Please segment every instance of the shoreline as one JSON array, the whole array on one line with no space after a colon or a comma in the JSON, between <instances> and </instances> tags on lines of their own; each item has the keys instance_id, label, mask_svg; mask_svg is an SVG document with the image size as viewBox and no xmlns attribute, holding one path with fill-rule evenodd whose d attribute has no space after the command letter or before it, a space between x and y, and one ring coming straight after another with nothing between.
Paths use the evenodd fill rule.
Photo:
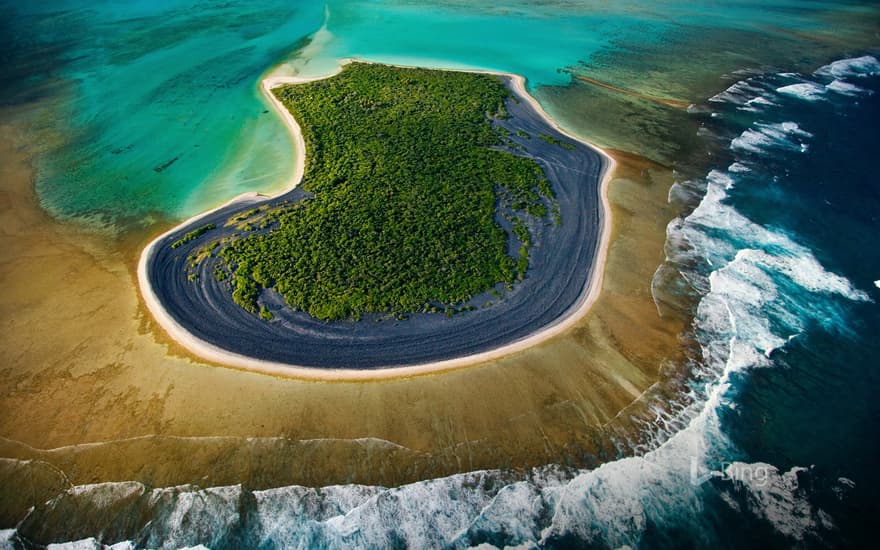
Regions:
<instances>
[{"instance_id":1,"label":"shoreline","mask_svg":"<svg viewBox=\"0 0 880 550\"><path fill-rule=\"evenodd\" d=\"M138 261L137 276L141 296L153 317L173 340L200 358L226 367L282 377L323 381L359 381L408 377L458 369L497 359L524 351L563 333L583 318L599 297L603 283L611 230L611 212L608 197L608 186L618 163L609 153L561 128L526 90L524 77L515 74L484 70L452 70L458 72L470 72L509 77L511 90L517 98L525 101L542 120L562 134L584 145L599 154L604 162L598 187L600 207L599 214L602 220L598 249L588 284L568 311L546 326L526 337L490 350L457 358L409 365L366 369L331 369L303 366L259 359L228 351L195 336L173 318L161 304L150 282L147 272L149 263L159 243L166 237L222 209L236 204L279 197L297 187L303 179L305 164L305 144L299 124L270 90L280 85L301 83L329 78L339 73L345 65L355 59L345 59L333 73L308 78L276 76L268 76L262 79L258 87L280 117L294 140L296 155L294 173L289 185L277 193L270 195L253 192L245 193L186 220L153 239L144 249Z\"/></svg>"}]
</instances>

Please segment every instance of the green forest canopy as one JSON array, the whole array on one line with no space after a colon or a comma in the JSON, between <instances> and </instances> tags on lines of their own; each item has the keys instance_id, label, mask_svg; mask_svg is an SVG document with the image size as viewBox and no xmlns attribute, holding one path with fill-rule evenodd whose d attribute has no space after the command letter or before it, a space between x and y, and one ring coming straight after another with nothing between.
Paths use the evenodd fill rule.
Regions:
<instances>
[{"instance_id":1,"label":"green forest canopy","mask_svg":"<svg viewBox=\"0 0 880 550\"><path fill-rule=\"evenodd\" d=\"M355 319L368 312L400 314L443 309L460 304L500 283L513 284L527 270L530 241L523 222L526 216L545 218L554 193L536 161L503 150L505 139L491 120L508 116L503 105L510 92L498 78L484 74L401 68L352 62L336 77L272 90L300 124L306 144L306 168L302 187L314 196L272 215L277 222L268 232L252 233L231 242L220 254L226 269L214 270L217 278L229 278L235 302L256 314L260 289L275 288L291 306L324 320ZM508 252L508 234L495 219L498 207L511 222L522 245L516 260Z\"/></svg>"}]
</instances>

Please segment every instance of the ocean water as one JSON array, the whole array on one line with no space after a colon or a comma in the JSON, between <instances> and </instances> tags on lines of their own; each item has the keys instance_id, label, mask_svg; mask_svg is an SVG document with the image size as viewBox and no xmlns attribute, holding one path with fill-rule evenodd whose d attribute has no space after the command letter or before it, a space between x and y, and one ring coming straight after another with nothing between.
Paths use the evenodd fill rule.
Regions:
<instances>
[{"instance_id":1,"label":"ocean water","mask_svg":"<svg viewBox=\"0 0 880 550\"><path fill-rule=\"evenodd\" d=\"M561 121L590 138L588 99L610 105L607 94L572 82L572 75L591 73L642 93L688 99L686 112L623 99L611 111L619 115L644 111L648 122L621 117L618 138L598 114L598 137L671 162L679 175L668 196L682 211L667 227L667 260L655 273L658 308L682 308L673 295L682 294L694 320L686 336L696 344L686 369L685 389L674 404L665 403L617 458L589 471L550 464L527 472L477 471L395 487L344 485L318 488L282 487L257 492L242 486L151 488L132 481L73 486L16 525L0 525L0 547L22 547L22 541L70 542L73 548L128 547L490 548L867 547L873 539L880 442L876 437L880 303L880 190L873 160L880 147L880 54L869 45L814 41L828 21L878 21L872 4L771 2L724 7L716 3L628 2L610 7L603 2L505 3L503 7L475 8L464 2L435 5L430 18L412 2L331 2L325 7L278 5L215 8L244 27L235 34L183 32L201 10L183 10L190 3L103 6L31 15L16 10L21 26L80 21L82 34L66 37L73 44L99 42L92 26L104 22L122 37L151 20L167 39L166 47L140 50L119 61L122 72L154 55L168 55L156 65L224 65L230 83L201 100L226 117L235 106L251 113L253 125L203 115L201 131L228 134L202 143L215 163L184 165L185 156L158 173L153 169L177 154L155 138L155 126L145 127L130 154L154 144L162 153L137 152L145 176L118 187L104 175L139 173L107 147L135 129L101 107L114 96L102 86L115 80L107 58L118 46L98 46L82 59L59 43L40 52L20 44L32 57L71 56L48 64L43 75L7 65L17 81L44 82L40 87L5 85L7 104L40 97L48 104L34 131L49 133L48 113L71 112L71 121L41 154L39 193L48 210L62 217L97 221L118 231L147 217L175 219L239 192L284 175L288 164L239 172L236 158L282 154L286 145L279 126L262 112L254 80L275 62L291 72L320 72L347 56L510 70L525 73L533 90ZM170 90L132 100L147 121L161 113L196 112L185 90L193 73L182 71L162 80ZM769 36L759 55L749 43L731 51L726 47L757 31ZM662 53L673 45L688 44L698 68ZM169 122L160 124L171 144L195 134ZM154 181L184 167L167 189ZM792 30L814 38L797 43ZM655 73L638 72L655 59ZM643 129L636 142L626 132ZM273 24L261 21L271 11Z\"/></svg>"},{"instance_id":2,"label":"ocean water","mask_svg":"<svg viewBox=\"0 0 880 550\"><path fill-rule=\"evenodd\" d=\"M35 95L44 99L44 108L33 125L44 150L39 151L37 189L43 206L58 218L78 220L110 231L140 226L158 219L178 219L202 210L205 205L255 189L271 191L287 185L293 170L292 143L282 124L261 99L257 86L260 76L299 45L302 39L320 25L324 8L314 3L266 2L235 6L208 2L107 2L83 4L77 2L4 4L6 31L3 36L14 64L6 68L7 102L26 101Z\"/></svg>"}]
</instances>

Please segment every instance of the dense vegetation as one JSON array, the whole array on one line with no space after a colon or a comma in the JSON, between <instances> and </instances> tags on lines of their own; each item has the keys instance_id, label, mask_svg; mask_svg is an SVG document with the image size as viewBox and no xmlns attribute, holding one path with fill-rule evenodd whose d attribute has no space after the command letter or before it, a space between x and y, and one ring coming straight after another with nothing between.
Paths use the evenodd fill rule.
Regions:
<instances>
[{"instance_id":1,"label":"dense vegetation","mask_svg":"<svg viewBox=\"0 0 880 550\"><path fill-rule=\"evenodd\" d=\"M560 140L559 139L549 135L541 133L539 137L548 143L558 145L564 148L569 150L573 150L576 148L573 144Z\"/></svg>"},{"instance_id":2,"label":"dense vegetation","mask_svg":"<svg viewBox=\"0 0 880 550\"><path fill-rule=\"evenodd\" d=\"M324 320L356 318L367 312L396 313L445 310L501 283L512 284L527 270L530 239L524 218L544 218L552 202L552 190L537 162L505 151L505 140L492 120L507 117L503 103L510 93L500 80L490 75L400 68L356 63L330 79L278 88L274 92L300 124L308 148L303 186L313 197L271 214L272 228L233 240L219 255L227 264L214 274L219 279L229 279L236 304L270 319L271 315L256 304L262 288L273 288L285 297L289 305ZM521 246L517 260L508 251L508 234L496 221L499 208L514 227Z\"/></svg>"},{"instance_id":3,"label":"dense vegetation","mask_svg":"<svg viewBox=\"0 0 880 550\"><path fill-rule=\"evenodd\" d=\"M170 246L175 249L197 238L203 234L215 228L215 224L208 224L187 233L181 238L175 241Z\"/></svg>"}]
</instances>

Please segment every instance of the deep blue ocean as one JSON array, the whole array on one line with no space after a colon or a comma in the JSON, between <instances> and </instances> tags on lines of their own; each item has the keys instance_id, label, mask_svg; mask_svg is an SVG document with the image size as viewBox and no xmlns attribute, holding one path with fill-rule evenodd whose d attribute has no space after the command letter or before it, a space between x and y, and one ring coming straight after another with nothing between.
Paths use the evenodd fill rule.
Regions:
<instances>
[{"instance_id":1,"label":"deep blue ocean","mask_svg":"<svg viewBox=\"0 0 880 550\"><path fill-rule=\"evenodd\" d=\"M744 63L740 72L726 74L722 92L696 100L684 116L698 131L699 162L688 156L668 197L682 212L667 229L666 263L658 267L656 280L678 280L678 291L693 301L691 339L695 345L681 402L659 411L639 452L588 470L573 470L552 464L528 472L478 471L391 488L349 485L318 488L286 487L252 492L237 486L203 489L152 489L158 503L147 526L118 540L89 539L70 547L87 548L116 543L140 547L383 548L703 548L870 547L876 545L880 402L880 184L875 163L880 156L880 55L873 49L845 50L816 66ZM216 131L207 144L180 128L166 142L152 146L153 126L115 126L96 98L108 101L110 92L77 89L116 82L106 67L142 72L150 61L133 40L124 51L142 64L135 67L123 57L103 59L102 69L76 57L36 70L7 63L3 90L7 106L30 101L36 93L55 98L55 108L75 108L74 128L56 128L74 137L44 148L38 189L47 209L61 219L98 219L102 225L147 224L160 218L177 219L265 181L280 182L290 169L283 128L265 116L255 88L256 78L274 63L287 60L292 68L320 25L337 40L313 56L317 67L349 54L384 59L430 59L435 65L472 66L526 72L533 86L565 86L569 76L561 70L629 35L682 24L633 10L609 18L608 28L579 36L570 20L566 31L580 38L548 40L547 50L517 58L497 54L505 48L467 51L481 36L463 35L463 45L430 51L422 34L382 48L353 22L353 8L327 24L323 8L277 4L269 10L286 13L283 24L265 24L257 7L242 15L224 39L206 31L198 48L204 58L188 57L193 72L203 64L224 67L217 80L197 101L229 107L229 120L209 121L190 111L191 82L184 71L163 81L166 92L146 82L133 102L168 101L140 115L168 115L158 126L177 120ZM502 17L535 32L578 9L567 4L542 9L519 3L507 13L439 11L431 30L441 37L483 18ZM418 15L397 3L374 12L372 23L387 29L405 29ZM123 498L133 485L118 482L76 487L84 501ZM13 525L2 525L0 548L22 547ZM71 161L95 167L58 178ZM239 55L217 59L234 35ZM564 123L578 105L552 107ZM686 21L700 11L673 3ZM176 156L177 169L154 170ZM756 7L755 26L771 17ZM35 27L40 14L18 15ZM240 507L242 492L249 492L247 509ZM279 159L267 174L265 159ZM22 82L43 84L34 92ZM579 14L581 23L600 16ZM251 164L248 150L263 160ZM723 23L740 27L742 18ZM576 129L589 140L589 128ZM81 12L71 20L84 25Z\"/></svg>"}]
</instances>

